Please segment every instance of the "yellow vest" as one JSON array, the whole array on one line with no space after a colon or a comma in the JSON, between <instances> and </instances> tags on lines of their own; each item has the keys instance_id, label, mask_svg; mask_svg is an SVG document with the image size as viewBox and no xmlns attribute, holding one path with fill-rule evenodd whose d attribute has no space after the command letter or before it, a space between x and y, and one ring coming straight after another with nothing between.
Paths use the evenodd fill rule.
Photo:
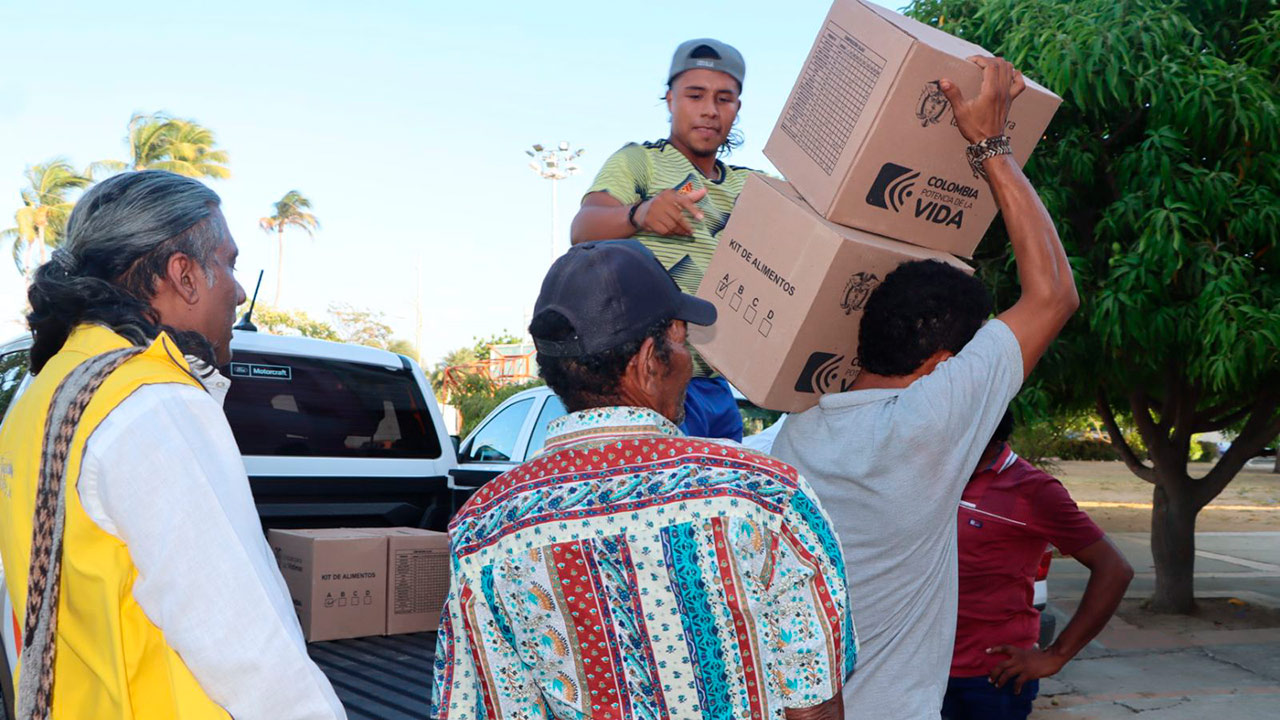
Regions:
<instances>
[{"instance_id":1,"label":"yellow vest","mask_svg":"<svg viewBox=\"0 0 1280 720\"><path fill-rule=\"evenodd\" d=\"M96 718L155 720L178 718L227 720L230 716L207 696L177 653L167 643L163 632L148 619L131 594L138 573L125 543L100 529L81 506L77 485L86 440L109 413L141 386L157 383L182 383L199 387L179 349L168 336L161 334L147 350L126 362L109 377L89 402L73 438L66 466L66 508L51 717L65 720ZM12 407L0 431L0 552L18 629L24 627L35 499L46 418L55 388L80 363L103 352L130 346L126 340L103 326L80 325Z\"/></svg>"}]
</instances>

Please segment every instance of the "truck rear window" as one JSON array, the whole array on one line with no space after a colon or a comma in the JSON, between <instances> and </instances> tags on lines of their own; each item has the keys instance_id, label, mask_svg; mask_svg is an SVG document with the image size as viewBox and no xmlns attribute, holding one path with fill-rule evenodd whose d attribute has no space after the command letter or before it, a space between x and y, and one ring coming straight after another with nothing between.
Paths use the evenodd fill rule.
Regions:
<instances>
[{"instance_id":1,"label":"truck rear window","mask_svg":"<svg viewBox=\"0 0 1280 720\"><path fill-rule=\"evenodd\" d=\"M224 408L242 455L409 458L440 458L441 448L428 406L413 375L409 371L342 361L236 351L232 363L221 371L232 381Z\"/></svg>"}]
</instances>

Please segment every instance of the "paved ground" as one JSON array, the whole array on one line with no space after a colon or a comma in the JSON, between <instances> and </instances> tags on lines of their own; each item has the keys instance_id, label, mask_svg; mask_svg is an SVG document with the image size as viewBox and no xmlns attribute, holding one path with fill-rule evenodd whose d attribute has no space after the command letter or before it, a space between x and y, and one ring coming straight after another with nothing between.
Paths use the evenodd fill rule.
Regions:
<instances>
[{"instance_id":1,"label":"paved ground","mask_svg":"<svg viewBox=\"0 0 1280 720\"><path fill-rule=\"evenodd\" d=\"M1138 628L1115 617L1104 632L1055 678L1043 680L1034 720L1109 720L1139 716L1153 720L1247 720L1280 718L1280 629L1224 630L1191 622L1177 632ZM1280 609L1280 532L1215 532L1197 534L1197 597L1231 597ZM1056 560L1049 575L1050 609L1058 615L1058 628L1062 628L1084 589L1088 571L1070 559ZM1117 533L1112 535L1133 565L1137 574L1127 596L1138 598L1149 596L1155 579L1147 533Z\"/></svg>"}]
</instances>

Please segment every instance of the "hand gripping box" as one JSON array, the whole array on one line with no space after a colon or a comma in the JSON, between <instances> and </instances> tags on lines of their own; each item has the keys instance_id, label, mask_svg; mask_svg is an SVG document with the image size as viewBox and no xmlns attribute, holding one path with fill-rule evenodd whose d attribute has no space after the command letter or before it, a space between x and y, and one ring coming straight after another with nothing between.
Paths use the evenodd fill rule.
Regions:
<instances>
[{"instance_id":1,"label":"hand gripping box","mask_svg":"<svg viewBox=\"0 0 1280 720\"><path fill-rule=\"evenodd\" d=\"M704 357L758 407L798 413L817 403L821 394L849 390L859 371L857 339L859 322L868 296L889 272L905 261L935 259L970 272L971 268L948 254L900 242L830 222L819 216L787 182L756 175L749 178L720 237L697 295L717 305L718 319L712 327L689 326L691 342Z\"/></svg>"},{"instance_id":2,"label":"hand gripping box","mask_svg":"<svg viewBox=\"0 0 1280 720\"><path fill-rule=\"evenodd\" d=\"M967 99L978 96L983 72L966 57L991 54L980 47L889 10L854 0L836 0L828 15L763 152L818 212L833 222L970 258L998 210L987 183L975 177L964 154L968 144L955 126L949 102L937 85L944 76L954 81ZM1026 89L1013 103L1006 128L1017 163L1024 164L1046 129L1062 98L1028 79Z\"/></svg>"},{"instance_id":3,"label":"hand gripping box","mask_svg":"<svg viewBox=\"0 0 1280 720\"><path fill-rule=\"evenodd\" d=\"M381 635L385 632L387 618L387 538L371 535L359 529L314 529L288 530L270 529L268 539L290 593L306 639L312 641Z\"/></svg>"}]
</instances>

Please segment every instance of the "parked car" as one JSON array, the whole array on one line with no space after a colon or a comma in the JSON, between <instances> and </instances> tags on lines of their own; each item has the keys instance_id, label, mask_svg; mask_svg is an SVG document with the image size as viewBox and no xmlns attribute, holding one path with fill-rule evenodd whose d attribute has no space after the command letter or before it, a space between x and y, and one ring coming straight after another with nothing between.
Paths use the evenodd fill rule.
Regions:
<instances>
[{"instance_id":1,"label":"parked car","mask_svg":"<svg viewBox=\"0 0 1280 720\"><path fill-rule=\"evenodd\" d=\"M458 456L462 464L450 475L449 486L455 511L478 489L496 476L513 468L536 455L545 446L548 424L566 413L563 403L547 386L540 386L516 393L491 411L459 445Z\"/></svg>"},{"instance_id":2,"label":"parked car","mask_svg":"<svg viewBox=\"0 0 1280 720\"><path fill-rule=\"evenodd\" d=\"M223 408L241 452L263 528L410 526L444 530L454 505L451 495L452 473L462 472L433 393L420 367L408 358L373 348L295 337L283 337L236 330L232 343L234 360L221 371L233 381ZM417 718L427 717L435 633L311 643L312 656L329 677L352 717ZM30 381L27 371L30 335L0 345L0 418ZM11 669L17 661L14 615L8 592L0 585L4 621L0 623L4 652L0 654L0 689L3 693L0 717L12 717Z\"/></svg>"},{"instance_id":3,"label":"parked car","mask_svg":"<svg viewBox=\"0 0 1280 720\"><path fill-rule=\"evenodd\" d=\"M459 445L458 455L461 466L451 474L450 487L454 492L455 509L482 485L498 475L534 457L545 447L548 423L566 414L565 406L547 386L539 386L515 394L489 413ZM775 421L782 413L760 409L754 405L735 388L731 388L748 432L757 431ZM744 444L754 448L754 435L744 439Z\"/></svg>"}]
</instances>

